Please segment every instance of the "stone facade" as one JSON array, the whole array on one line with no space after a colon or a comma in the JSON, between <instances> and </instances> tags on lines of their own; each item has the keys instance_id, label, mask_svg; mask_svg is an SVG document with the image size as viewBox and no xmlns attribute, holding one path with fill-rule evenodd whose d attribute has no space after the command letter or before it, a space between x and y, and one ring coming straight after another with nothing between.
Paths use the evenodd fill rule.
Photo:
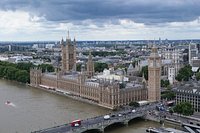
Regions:
<instances>
[{"instance_id":1,"label":"stone facade","mask_svg":"<svg viewBox=\"0 0 200 133\"><path fill-rule=\"evenodd\" d=\"M45 86L52 89L57 90L61 90L66 93L72 96L80 97L84 99L87 99L97 104L97 105L112 109L118 108L118 107L129 104L130 102L135 101L147 100L147 88L146 81L139 82L138 80L134 81L122 81L124 80L117 81L113 79L99 78L94 78L94 64L92 60L92 56L90 52L87 64L87 72L85 69L85 65L81 65L81 72L77 72L75 68L76 66L76 48L75 41L72 43L68 36L65 43L62 38L61 44L62 50L62 66L61 71L57 71L54 73L42 73L42 70L38 69L30 69L30 85L36 87L40 87ZM157 89L157 86L151 89ZM155 68L159 71L160 69ZM126 74L124 72L124 77ZM151 69L154 71L154 68Z\"/></svg>"},{"instance_id":2,"label":"stone facade","mask_svg":"<svg viewBox=\"0 0 200 133\"><path fill-rule=\"evenodd\" d=\"M178 104L182 102L187 102L191 103L195 112L200 112L200 82L196 81L190 81L188 82L183 85L183 84L173 89L174 93L175 91L176 96L175 100L176 104Z\"/></svg>"},{"instance_id":3,"label":"stone facade","mask_svg":"<svg viewBox=\"0 0 200 133\"><path fill-rule=\"evenodd\" d=\"M153 102L156 101L160 101L161 95L160 97L161 93L160 88L161 72L161 59L159 55L158 54L157 49L158 48L154 47L152 48L152 52L149 57L148 64L148 100Z\"/></svg>"},{"instance_id":4,"label":"stone facade","mask_svg":"<svg viewBox=\"0 0 200 133\"><path fill-rule=\"evenodd\" d=\"M69 37L69 33L68 32L68 36L65 43L63 39L62 38L61 44L62 60L62 71L64 72L68 72L74 70L72 71L76 71L76 43L75 39L74 39L73 43Z\"/></svg>"},{"instance_id":5,"label":"stone facade","mask_svg":"<svg viewBox=\"0 0 200 133\"><path fill-rule=\"evenodd\" d=\"M86 80L86 74L84 73L74 73L73 75L70 73L65 74L67 75L62 75L62 73L42 73L41 70L33 69L32 68L30 72L31 76L30 81L31 86L38 87L41 85L45 85L46 86L64 91L71 95L72 95L86 99L90 100L96 103L96 104L107 108L114 109L120 106L129 104L132 101L137 101L146 100L147 98L147 90L143 84L136 84L135 86L127 88L120 88L119 82L117 82L109 80L100 80L93 82L95 81Z\"/></svg>"},{"instance_id":6,"label":"stone facade","mask_svg":"<svg viewBox=\"0 0 200 133\"><path fill-rule=\"evenodd\" d=\"M87 73L89 78L92 78L90 77L94 76L95 71L94 70L94 63L92 59L92 57L91 50L89 53L87 65Z\"/></svg>"}]
</instances>

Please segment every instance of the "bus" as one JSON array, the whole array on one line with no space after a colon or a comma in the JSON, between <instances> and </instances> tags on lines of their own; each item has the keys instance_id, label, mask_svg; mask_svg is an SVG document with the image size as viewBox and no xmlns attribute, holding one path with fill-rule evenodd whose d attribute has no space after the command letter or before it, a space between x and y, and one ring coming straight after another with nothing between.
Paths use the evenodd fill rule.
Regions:
<instances>
[{"instance_id":1,"label":"bus","mask_svg":"<svg viewBox=\"0 0 200 133\"><path fill-rule=\"evenodd\" d=\"M172 101L167 101L165 104L168 106L174 106L175 104L175 100L170 100Z\"/></svg>"},{"instance_id":2,"label":"bus","mask_svg":"<svg viewBox=\"0 0 200 133\"><path fill-rule=\"evenodd\" d=\"M79 120L75 120L71 122L71 126L73 127L82 125L81 124L81 120L77 119Z\"/></svg>"},{"instance_id":3,"label":"bus","mask_svg":"<svg viewBox=\"0 0 200 133\"><path fill-rule=\"evenodd\" d=\"M139 106L149 105L151 103L148 101L138 101L137 104L138 102Z\"/></svg>"}]
</instances>

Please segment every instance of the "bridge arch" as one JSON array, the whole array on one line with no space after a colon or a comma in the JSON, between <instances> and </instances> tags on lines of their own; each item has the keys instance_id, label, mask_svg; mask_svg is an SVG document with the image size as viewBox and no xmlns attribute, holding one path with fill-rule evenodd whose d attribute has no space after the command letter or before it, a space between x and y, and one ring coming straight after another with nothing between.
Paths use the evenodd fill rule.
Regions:
<instances>
[{"instance_id":1,"label":"bridge arch","mask_svg":"<svg viewBox=\"0 0 200 133\"><path fill-rule=\"evenodd\" d=\"M104 131L109 131L113 129L119 128L125 126L125 123L123 122L116 122L112 123L104 127Z\"/></svg>"},{"instance_id":2,"label":"bridge arch","mask_svg":"<svg viewBox=\"0 0 200 133\"><path fill-rule=\"evenodd\" d=\"M103 132L99 129L89 129L83 132L81 133L101 133Z\"/></svg>"},{"instance_id":3,"label":"bridge arch","mask_svg":"<svg viewBox=\"0 0 200 133\"><path fill-rule=\"evenodd\" d=\"M135 117L137 118L133 118L128 120L128 124L132 124L136 121L140 121L145 120L141 117Z\"/></svg>"}]
</instances>

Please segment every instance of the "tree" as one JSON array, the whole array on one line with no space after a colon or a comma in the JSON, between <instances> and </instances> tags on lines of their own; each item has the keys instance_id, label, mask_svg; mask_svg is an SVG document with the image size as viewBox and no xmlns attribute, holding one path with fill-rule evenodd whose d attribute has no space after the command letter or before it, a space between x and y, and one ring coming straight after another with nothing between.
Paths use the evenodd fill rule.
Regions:
<instances>
[{"instance_id":1,"label":"tree","mask_svg":"<svg viewBox=\"0 0 200 133\"><path fill-rule=\"evenodd\" d=\"M174 78L179 81L185 80L183 81L188 81L191 77L193 75L192 68L190 65L187 65L185 66L179 70L178 75Z\"/></svg>"},{"instance_id":2,"label":"tree","mask_svg":"<svg viewBox=\"0 0 200 133\"><path fill-rule=\"evenodd\" d=\"M144 74L145 79L148 80L148 66L144 66L144 68L143 66L140 72L140 76L142 76Z\"/></svg>"},{"instance_id":3,"label":"tree","mask_svg":"<svg viewBox=\"0 0 200 133\"><path fill-rule=\"evenodd\" d=\"M29 74L26 70L18 70L16 73L16 80L19 82L25 83L29 82L29 77L30 79Z\"/></svg>"},{"instance_id":4,"label":"tree","mask_svg":"<svg viewBox=\"0 0 200 133\"><path fill-rule=\"evenodd\" d=\"M172 91L165 91L167 92L163 92L161 95L161 99L173 100L176 96L174 92Z\"/></svg>"},{"instance_id":5,"label":"tree","mask_svg":"<svg viewBox=\"0 0 200 133\"><path fill-rule=\"evenodd\" d=\"M52 65L48 64L42 64L37 66L39 67L37 68L41 68L43 73L44 72L46 71L49 72L54 72L54 67Z\"/></svg>"},{"instance_id":6,"label":"tree","mask_svg":"<svg viewBox=\"0 0 200 133\"><path fill-rule=\"evenodd\" d=\"M168 87L170 84L169 80L161 80L161 87Z\"/></svg>"},{"instance_id":7,"label":"tree","mask_svg":"<svg viewBox=\"0 0 200 133\"><path fill-rule=\"evenodd\" d=\"M187 102L182 102L178 104L174 107L174 112L179 113L177 114L187 115L185 116L192 115L194 112L193 108L191 104L192 103Z\"/></svg>"},{"instance_id":8,"label":"tree","mask_svg":"<svg viewBox=\"0 0 200 133\"><path fill-rule=\"evenodd\" d=\"M80 72L81 70L81 65L83 64L77 64L76 66L76 70Z\"/></svg>"},{"instance_id":9,"label":"tree","mask_svg":"<svg viewBox=\"0 0 200 133\"><path fill-rule=\"evenodd\" d=\"M94 65L95 72L101 72L106 68L108 68L108 64L105 63L95 62Z\"/></svg>"},{"instance_id":10,"label":"tree","mask_svg":"<svg viewBox=\"0 0 200 133\"><path fill-rule=\"evenodd\" d=\"M5 75L6 78L11 80L15 80L16 79L15 74L18 69L14 68L16 67L9 66L8 68L7 66L7 71Z\"/></svg>"},{"instance_id":11,"label":"tree","mask_svg":"<svg viewBox=\"0 0 200 133\"><path fill-rule=\"evenodd\" d=\"M174 110L171 108L170 107L169 112L171 115L174 113Z\"/></svg>"},{"instance_id":12,"label":"tree","mask_svg":"<svg viewBox=\"0 0 200 133\"><path fill-rule=\"evenodd\" d=\"M94 56L94 57L97 56L102 56L100 57L104 56L103 57L109 56L122 55L127 53L123 50L119 50L114 52L102 51L94 51L90 53ZM83 55L88 55L89 53L90 52L83 52Z\"/></svg>"},{"instance_id":13,"label":"tree","mask_svg":"<svg viewBox=\"0 0 200 133\"><path fill-rule=\"evenodd\" d=\"M1 66L0 64L0 76L1 78L4 77L4 72L5 66Z\"/></svg>"},{"instance_id":14,"label":"tree","mask_svg":"<svg viewBox=\"0 0 200 133\"><path fill-rule=\"evenodd\" d=\"M133 101L129 103L129 106L138 107L140 106L138 102L133 102Z\"/></svg>"},{"instance_id":15,"label":"tree","mask_svg":"<svg viewBox=\"0 0 200 133\"><path fill-rule=\"evenodd\" d=\"M16 64L3 61L0 61L0 77L3 78L11 80L16 80L16 81L25 83L29 82L29 76L30 78L29 74L30 68L31 67L34 65L31 63L20 63ZM47 69L52 70L52 66L46 65Z\"/></svg>"},{"instance_id":16,"label":"tree","mask_svg":"<svg viewBox=\"0 0 200 133\"><path fill-rule=\"evenodd\" d=\"M29 63L19 62L21 63L17 63L16 68L22 70L26 70L28 73L30 70L30 68L34 67L33 63Z\"/></svg>"},{"instance_id":17,"label":"tree","mask_svg":"<svg viewBox=\"0 0 200 133\"><path fill-rule=\"evenodd\" d=\"M5 61L0 61L0 65L5 66L9 66L16 67L16 64L7 62Z\"/></svg>"},{"instance_id":18,"label":"tree","mask_svg":"<svg viewBox=\"0 0 200 133\"><path fill-rule=\"evenodd\" d=\"M200 80L200 72L196 73L196 79L199 80Z\"/></svg>"}]
</instances>

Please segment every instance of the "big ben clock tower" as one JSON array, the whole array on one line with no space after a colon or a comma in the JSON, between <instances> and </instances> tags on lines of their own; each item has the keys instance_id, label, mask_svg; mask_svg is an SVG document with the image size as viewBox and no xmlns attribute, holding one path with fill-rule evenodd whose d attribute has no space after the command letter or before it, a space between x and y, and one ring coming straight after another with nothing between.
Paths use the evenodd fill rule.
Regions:
<instances>
[{"instance_id":1,"label":"big ben clock tower","mask_svg":"<svg viewBox=\"0 0 200 133\"><path fill-rule=\"evenodd\" d=\"M158 56L157 48L154 46L153 45L152 51L149 57L148 62L148 100L152 102L159 101L160 101L161 96L159 95L161 95L160 88L161 72L161 59L159 55Z\"/></svg>"}]
</instances>

